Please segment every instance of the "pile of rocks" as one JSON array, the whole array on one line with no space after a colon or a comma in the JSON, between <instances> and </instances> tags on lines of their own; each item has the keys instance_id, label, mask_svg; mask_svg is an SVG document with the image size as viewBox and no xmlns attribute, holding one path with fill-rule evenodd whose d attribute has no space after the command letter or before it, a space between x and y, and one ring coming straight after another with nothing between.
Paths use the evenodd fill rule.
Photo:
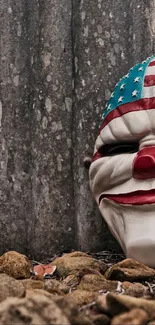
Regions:
<instances>
[{"instance_id":1,"label":"pile of rocks","mask_svg":"<svg viewBox=\"0 0 155 325\"><path fill-rule=\"evenodd\" d=\"M52 278L48 278L43 275L37 274L31 261L25 256L11 250L0 257L0 324L15 324L22 325L26 324L41 325L74 325L110 325L146 325L155 325L155 270L131 259L126 259L110 267L105 262L98 260L83 252L73 252L57 258L50 264L54 271Z\"/></svg>"}]
</instances>

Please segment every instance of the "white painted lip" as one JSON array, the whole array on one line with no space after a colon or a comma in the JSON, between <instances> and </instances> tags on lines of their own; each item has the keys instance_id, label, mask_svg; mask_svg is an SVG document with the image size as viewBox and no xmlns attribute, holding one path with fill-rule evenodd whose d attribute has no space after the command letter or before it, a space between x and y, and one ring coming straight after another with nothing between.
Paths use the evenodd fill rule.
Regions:
<instances>
[{"instance_id":1,"label":"white painted lip","mask_svg":"<svg viewBox=\"0 0 155 325\"><path fill-rule=\"evenodd\" d=\"M102 194L99 199L99 205L103 198L106 198L120 204L127 204L138 205L151 204L155 203L155 189L151 189L153 190L145 191L141 190L124 194L115 194L117 195L109 194Z\"/></svg>"}]
</instances>

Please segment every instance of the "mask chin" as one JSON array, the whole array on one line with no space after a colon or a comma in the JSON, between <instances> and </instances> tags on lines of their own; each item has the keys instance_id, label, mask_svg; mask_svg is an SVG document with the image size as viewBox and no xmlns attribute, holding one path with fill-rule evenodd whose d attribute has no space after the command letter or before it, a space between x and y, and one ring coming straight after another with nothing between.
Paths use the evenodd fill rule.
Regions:
<instances>
[{"instance_id":1,"label":"mask chin","mask_svg":"<svg viewBox=\"0 0 155 325\"><path fill-rule=\"evenodd\" d=\"M107 223L110 230L119 243L123 250L126 256L132 258L149 266L155 268L155 204L139 205L125 205L116 203L111 200L104 198L101 202L99 207L102 214L104 218Z\"/></svg>"}]
</instances>

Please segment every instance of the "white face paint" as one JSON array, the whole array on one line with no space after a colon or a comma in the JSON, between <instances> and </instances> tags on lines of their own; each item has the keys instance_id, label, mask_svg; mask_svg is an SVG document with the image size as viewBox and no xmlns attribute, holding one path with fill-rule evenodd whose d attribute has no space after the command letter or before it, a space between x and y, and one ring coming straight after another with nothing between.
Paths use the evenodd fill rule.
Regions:
<instances>
[{"instance_id":1,"label":"white face paint","mask_svg":"<svg viewBox=\"0 0 155 325\"><path fill-rule=\"evenodd\" d=\"M120 91L123 99L127 96L127 100L117 107L113 107L113 111L107 111L99 132L95 145L94 154L94 158L89 171L90 186L100 210L112 233L120 244L127 257L130 257L143 263L155 268L155 77L150 81L152 75L155 75L155 57L152 58L148 66L143 69L146 70L141 83L136 93L132 86L136 87L140 79L138 73L142 71L142 66L135 67L135 72L138 76L130 79L131 87L126 85L121 88L121 84L117 86L107 109L111 109L111 107L117 103L117 96L119 99ZM132 91L132 96L136 96L139 92L141 97L130 103L128 100L130 94L123 92L125 88ZM125 145L129 146L129 153L127 149L123 152ZM132 152L132 143L135 149ZM112 101L115 96L115 102ZM133 144L137 143L137 147ZM119 153L119 145L121 149Z\"/></svg>"},{"instance_id":2,"label":"white face paint","mask_svg":"<svg viewBox=\"0 0 155 325\"><path fill-rule=\"evenodd\" d=\"M141 196L140 203L134 204L139 201L139 196L136 192L142 191L142 193L146 191L155 190L155 183L155 179L150 179L138 180L133 177L133 166L137 153L131 154L122 154L98 159L91 164L89 173L90 177L90 185L93 192L98 203L100 211L108 225L110 230L121 246L127 257L130 257L143 263L155 268L155 191L154 192L154 202L151 204L145 204L146 200L145 194ZM109 195L120 198L122 194L125 198L130 198L135 191L134 201L133 204L124 204L115 202L114 200L109 198Z\"/></svg>"},{"instance_id":3,"label":"white face paint","mask_svg":"<svg viewBox=\"0 0 155 325\"><path fill-rule=\"evenodd\" d=\"M108 225L110 230L121 246L126 256L132 258L150 266L151 267L155 268L155 204L147 205L139 206L141 205L126 205L118 204L112 201L107 199L103 199L100 205L100 210L103 215L104 212L104 217Z\"/></svg>"}]
</instances>

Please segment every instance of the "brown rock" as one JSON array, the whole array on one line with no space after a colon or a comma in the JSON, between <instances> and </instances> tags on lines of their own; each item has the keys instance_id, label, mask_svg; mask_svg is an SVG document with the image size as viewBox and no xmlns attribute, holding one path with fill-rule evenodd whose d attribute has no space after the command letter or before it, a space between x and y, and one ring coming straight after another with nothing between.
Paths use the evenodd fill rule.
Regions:
<instances>
[{"instance_id":1,"label":"brown rock","mask_svg":"<svg viewBox=\"0 0 155 325\"><path fill-rule=\"evenodd\" d=\"M30 278L31 263L30 262L26 256L14 251L9 251L1 256L0 259L0 273L5 273L15 278L15 279Z\"/></svg>"},{"instance_id":2,"label":"brown rock","mask_svg":"<svg viewBox=\"0 0 155 325\"><path fill-rule=\"evenodd\" d=\"M91 303L92 302L96 299L97 295L97 293L95 292L90 292L82 290L76 290L74 291L72 293L66 295L70 297L74 301L76 305L80 306Z\"/></svg>"},{"instance_id":3,"label":"brown rock","mask_svg":"<svg viewBox=\"0 0 155 325\"><path fill-rule=\"evenodd\" d=\"M55 295L52 294L44 290L40 289L29 289L31 290L26 290L26 297L35 296L36 296L36 294L47 297L48 298L53 300L54 297L55 299Z\"/></svg>"},{"instance_id":4,"label":"brown rock","mask_svg":"<svg viewBox=\"0 0 155 325\"><path fill-rule=\"evenodd\" d=\"M79 281L84 275L91 274L101 275L101 272L98 271L100 270L94 269L91 267L85 267L81 269L76 271L76 276L78 277Z\"/></svg>"},{"instance_id":5,"label":"brown rock","mask_svg":"<svg viewBox=\"0 0 155 325\"><path fill-rule=\"evenodd\" d=\"M63 295L69 292L70 288L65 284L54 279L49 279L51 280L46 280L44 284L44 289L51 293L59 295Z\"/></svg>"},{"instance_id":6,"label":"brown rock","mask_svg":"<svg viewBox=\"0 0 155 325\"><path fill-rule=\"evenodd\" d=\"M37 289L44 289L44 282L42 281L30 279L23 279L25 280L20 280L20 281L24 286L26 290Z\"/></svg>"},{"instance_id":7,"label":"brown rock","mask_svg":"<svg viewBox=\"0 0 155 325\"><path fill-rule=\"evenodd\" d=\"M36 296L29 297L21 299L15 298L9 298L2 302L0 306L0 325L13 324L18 324L23 325L27 324L48 325L61 325L59 324L67 325L71 324L66 316L55 303L55 302L43 296L36 295Z\"/></svg>"},{"instance_id":8,"label":"brown rock","mask_svg":"<svg viewBox=\"0 0 155 325\"><path fill-rule=\"evenodd\" d=\"M79 280L78 276L70 274L71 275L68 275L65 279L64 278L62 282L68 286L70 287L74 287L78 285L80 280Z\"/></svg>"},{"instance_id":9,"label":"brown rock","mask_svg":"<svg viewBox=\"0 0 155 325\"><path fill-rule=\"evenodd\" d=\"M103 290L106 291L116 291L118 281L111 281L107 280L100 274L101 275L92 274L88 274L84 276L83 277L78 287L78 289L82 290L95 291Z\"/></svg>"},{"instance_id":10,"label":"brown rock","mask_svg":"<svg viewBox=\"0 0 155 325\"><path fill-rule=\"evenodd\" d=\"M91 318L93 322L93 324L98 325L109 325L111 321L109 317L107 315L103 314L99 314L97 315L92 315Z\"/></svg>"},{"instance_id":11,"label":"brown rock","mask_svg":"<svg viewBox=\"0 0 155 325\"><path fill-rule=\"evenodd\" d=\"M105 276L106 279L116 280L123 281L130 281L132 282L140 280L146 280L149 278L155 278L155 270L139 262L132 259L128 258L114 265L106 271Z\"/></svg>"},{"instance_id":12,"label":"brown rock","mask_svg":"<svg viewBox=\"0 0 155 325\"><path fill-rule=\"evenodd\" d=\"M80 251L73 251L75 252L68 253L63 255L62 257L65 257L63 256L68 257L90 257L87 253Z\"/></svg>"},{"instance_id":13,"label":"brown rock","mask_svg":"<svg viewBox=\"0 0 155 325\"><path fill-rule=\"evenodd\" d=\"M79 274L79 271L82 271L83 269L93 269L103 274L104 274L108 267L105 263L92 258L83 253L81 256L81 252L75 252L73 253L67 254L54 260L52 264L55 265L56 265L59 276L64 278L70 274L75 275ZM90 274L90 270L88 271Z\"/></svg>"},{"instance_id":14,"label":"brown rock","mask_svg":"<svg viewBox=\"0 0 155 325\"><path fill-rule=\"evenodd\" d=\"M134 283L134 284L130 282L126 282L128 281L122 283L122 289L124 289L124 294L127 295L134 297L138 297L136 298L143 297L145 295L148 289L148 288L140 283Z\"/></svg>"},{"instance_id":15,"label":"brown rock","mask_svg":"<svg viewBox=\"0 0 155 325\"><path fill-rule=\"evenodd\" d=\"M108 307L106 297L106 295L99 295L96 300L96 306L98 309L100 311L106 314L107 314L109 310Z\"/></svg>"},{"instance_id":16,"label":"brown rock","mask_svg":"<svg viewBox=\"0 0 155 325\"><path fill-rule=\"evenodd\" d=\"M58 306L65 314L69 320L70 320L71 324L78 325L93 325L92 321L91 321L90 317L88 317L85 313L81 311L79 313L79 309L76 304L74 300L69 295L62 297L58 297L54 300Z\"/></svg>"},{"instance_id":17,"label":"brown rock","mask_svg":"<svg viewBox=\"0 0 155 325\"><path fill-rule=\"evenodd\" d=\"M71 320L73 320L71 324L76 325L94 325L94 324L90 318L86 315L83 313L79 313L78 316L73 318L72 316ZM103 323L101 324L103 325Z\"/></svg>"},{"instance_id":18,"label":"brown rock","mask_svg":"<svg viewBox=\"0 0 155 325\"><path fill-rule=\"evenodd\" d=\"M4 274L0 274L0 302L1 302L7 298L10 297L20 297L18 298L24 297L26 292L24 287L20 281L18 281L13 278L8 276L9 275Z\"/></svg>"},{"instance_id":19,"label":"brown rock","mask_svg":"<svg viewBox=\"0 0 155 325\"><path fill-rule=\"evenodd\" d=\"M148 319L147 313L143 310L139 308L135 308L130 311L114 317L112 320L111 325L122 325L120 324L127 325L145 325L147 323Z\"/></svg>"},{"instance_id":20,"label":"brown rock","mask_svg":"<svg viewBox=\"0 0 155 325\"><path fill-rule=\"evenodd\" d=\"M108 310L109 313L114 316L121 313L126 312L134 308L140 308L144 310L147 314L148 315L148 319L151 320L155 319L155 301L153 300L149 300L141 298L137 298L123 295L117 295L112 293L108 293L110 294L107 294L106 299Z\"/></svg>"}]
</instances>

